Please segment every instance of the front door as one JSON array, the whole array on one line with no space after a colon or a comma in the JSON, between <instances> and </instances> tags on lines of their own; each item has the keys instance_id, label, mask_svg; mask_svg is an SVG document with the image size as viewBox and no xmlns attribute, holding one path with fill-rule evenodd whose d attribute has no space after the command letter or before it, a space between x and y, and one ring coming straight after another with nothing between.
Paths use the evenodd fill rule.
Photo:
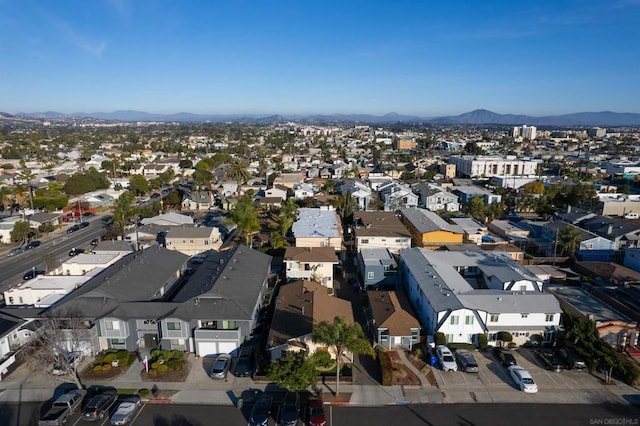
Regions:
<instances>
[{"instance_id":1,"label":"front door","mask_svg":"<svg viewBox=\"0 0 640 426\"><path fill-rule=\"evenodd\" d=\"M145 334L144 337L144 348L151 349L157 349L158 347L158 338L157 334Z\"/></svg>"}]
</instances>

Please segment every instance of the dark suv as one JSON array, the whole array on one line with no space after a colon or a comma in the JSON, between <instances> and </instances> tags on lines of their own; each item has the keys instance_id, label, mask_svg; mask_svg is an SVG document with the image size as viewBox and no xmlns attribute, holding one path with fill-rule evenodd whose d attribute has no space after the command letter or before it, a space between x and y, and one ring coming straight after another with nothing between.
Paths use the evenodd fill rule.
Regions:
<instances>
[{"instance_id":1,"label":"dark suv","mask_svg":"<svg viewBox=\"0 0 640 426\"><path fill-rule=\"evenodd\" d=\"M237 377L246 377L253 376L255 369L256 364L254 352L251 346L242 346L235 368L234 373Z\"/></svg>"},{"instance_id":2,"label":"dark suv","mask_svg":"<svg viewBox=\"0 0 640 426\"><path fill-rule=\"evenodd\" d=\"M118 396L115 390L108 390L91 398L83 410L82 415L83 419L89 421L93 421L98 419L102 419L109 414L109 409L113 406L116 401Z\"/></svg>"},{"instance_id":3,"label":"dark suv","mask_svg":"<svg viewBox=\"0 0 640 426\"><path fill-rule=\"evenodd\" d=\"M292 392L290 391L286 394L279 412L279 419L278 423L283 426L293 426L298 424L299 410L300 406L299 395L297 392Z\"/></svg>"},{"instance_id":4,"label":"dark suv","mask_svg":"<svg viewBox=\"0 0 640 426\"><path fill-rule=\"evenodd\" d=\"M565 347L558 350L557 353L560 357L564 359L569 369L574 369L582 371L586 369L586 364L583 360L577 353L575 349L571 347Z\"/></svg>"},{"instance_id":5,"label":"dark suv","mask_svg":"<svg viewBox=\"0 0 640 426\"><path fill-rule=\"evenodd\" d=\"M40 269L32 268L32 269L25 272L23 278L25 280L29 280L41 275L45 274L45 271Z\"/></svg>"},{"instance_id":6,"label":"dark suv","mask_svg":"<svg viewBox=\"0 0 640 426\"><path fill-rule=\"evenodd\" d=\"M510 350L504 349L505 348L496 347L493 351L496 358L500 361L503 366L507 367L513 365L517 365L516 359L513 355Z\"/></svg>"},{"instance_id":7,"label":"dark suv","mask_svg":"<svg viewBox=\"0 0 640 426\"><path fill-rule=\"evenodd\" d=\"M84 253L84 249L82 248L72 248L69 252L69 256L71 256L71 257L79 254Z\"/></svg>"}]
</instances>

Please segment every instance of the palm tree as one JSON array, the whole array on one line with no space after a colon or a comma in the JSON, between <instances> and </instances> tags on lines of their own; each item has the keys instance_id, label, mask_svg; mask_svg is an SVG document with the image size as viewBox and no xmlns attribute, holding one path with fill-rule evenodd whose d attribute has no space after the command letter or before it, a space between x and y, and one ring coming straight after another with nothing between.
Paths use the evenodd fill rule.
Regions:
<instances>
[{"instance_id":1,"label":"palm tree","mask_svg":"<svg viewBox=\"0 0 640 426\"><path fill-rule=\"evenodd\" d=\"M11 191L8 187L4 186L0 188L0 206L2 206L2 210L6 210L7 206L11 203L11 198L10 196L12 192Z\"/></svg>"},{"instance_id":2,"label":"palm tree","mask_svg":"<svg viewBox=\"0 0 640 426\"><path fill-rule=\"evenodd\" d=\"M314 343L323 344L332 349L336 357L336 396L339 392L339 377L342 364L342 359L346 351L354 354L369 355L373 356L375 353L369 342L365 337L364 333L359 323L347 324L345 317L335 317L332 323L324 321L320 323L313 329L311 338Z\"/></svg>"},{"instance_id":3,"label":"palm tree","mask_svg":"<svg viewBox=\"0 0 640 426\"><path fill-rule=\"evenodd\" d=\"M21 179L26 181L29 193L30 206L32 210L33 209L33 205L32 188L31 183L32 181L36 176L30 169L26 168L21 171L18 175Z\"/></svg>"},{"instance_id":4,"label":"palm tree","mask_svg":"<svg viewBox=\"0 0 640 426\"><path fill-rule=\"evenodd\" d=\"M567 226L558 232L557 238L562 247L561 252L563 254L569 254L569 256L573 258L577 249L582 241L582 233L576 228L572 226Z\"/></svg>"},{"instance_id":5,"label":"palm tree","mask_svg":"<svg viewBox=\"0 0 640 426\"><path fill-rule=\"evenodd\" d=\"M225 173L226 177L236 181L238 186L237 191L238 195L240 191L240 185L248 180L251 176L247 169L247 165L243 160L238 160L232 163Z\"/></svg>"}]
</instances>

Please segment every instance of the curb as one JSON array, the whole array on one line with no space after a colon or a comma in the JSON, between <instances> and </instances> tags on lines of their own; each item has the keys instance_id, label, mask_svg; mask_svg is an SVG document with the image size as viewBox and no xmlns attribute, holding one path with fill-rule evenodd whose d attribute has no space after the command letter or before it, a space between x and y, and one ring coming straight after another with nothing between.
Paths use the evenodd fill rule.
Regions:
<instances>
[{"instance_id":1,"label":"curb","mask_svg":"<svg viewBox=\"0 0 640 426\"><path fill-rule=\"evenodd\" d=\"M150 403L171 403L172 401L172 399L168 398L149 398L147 402Z\"/></svg>"}]
</instances>

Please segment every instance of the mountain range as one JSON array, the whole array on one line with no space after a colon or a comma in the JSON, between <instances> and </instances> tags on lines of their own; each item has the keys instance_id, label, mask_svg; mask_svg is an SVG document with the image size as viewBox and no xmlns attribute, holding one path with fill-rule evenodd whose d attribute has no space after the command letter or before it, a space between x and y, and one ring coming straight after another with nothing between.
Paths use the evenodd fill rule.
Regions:
<instances>
[{"instance_id":1,"label":"mountain range","mask_svg":"<svg viewBox=\"0 0 640 426\"><path fill-rule=\"evenodd\" d=\"M483 109L478 109L473 111L454 116L432 117L421 117L391 113L379 116L366 114L327 114L305 115L253 115L231 114L196 114L185 112L181 112L173 114L160 114L131 110L123 110L106 113L102 112L86 113L82 112L67 114L52 111L29 113L20 112L14 115L18 117L38 119L91 118L103 120L126 121L198 122L224 122L228 121L239 122L257 122L272 123L294 121L317 122L344 122L387 123L404 122L434 124L511 125L560 126L640 126L640 113L620 113L608 111L596 112L583 112L560 115L536 116L505 114L500 114ZM12 115L0 112L0 118Z\"/></svg>"}]
</instances>

